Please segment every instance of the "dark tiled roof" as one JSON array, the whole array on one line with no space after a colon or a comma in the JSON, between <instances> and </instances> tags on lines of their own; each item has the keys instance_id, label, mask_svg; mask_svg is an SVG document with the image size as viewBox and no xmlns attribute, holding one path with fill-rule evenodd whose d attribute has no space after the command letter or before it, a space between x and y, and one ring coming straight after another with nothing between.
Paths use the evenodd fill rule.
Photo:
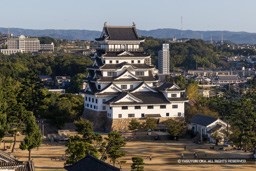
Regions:
<instances>
[{"instance_id":1,"label":"dark tiled roof","mask_svg":"<svg viewBox=\"0 0 256 171\"><path fill-rule=\"evenodd\" d=\"M95 58L95 59L98 65L98 66L102 66L103 64L102 60L98 57Z\"/></svg>"},{"instance_id":2,"label":"dark tiled roof","mask_svg":"<svg viewBox=\"0 0 256 171\"><path fill-rule=\"evenodd\" d=\"M34 165L33 161L26 161L28 162L19 161L14 157L11 155L7 153L2 151L1 149L0 151L0 170L2 170L1 168L8 169L6 168L10 169L14 169L15 167L15 171L35 171Z\"/></svg>"},{"instance_id":3,"label":"dark tiled roof","mask_svg":"<svg viewBox=\"0 0 256 171\"><path fill-rule=\"evenodd\" d=\"M70 79L70 76L57 76L54 78L59 79Z\"/></svg>"},{"instance_id":4,"label":"dark tiled roof","mask_svg":"<svg viewBox=\"0 0 256 171\"><path fill-rule=\"evenodd\" d=\"M68 166L65 166L64 168L69 171L120 171L120 169L113 166L98 159L94 157L89 154L87 154L87 156L77 162L72 165Z\"/></svg>"},{"instance_id":5,"label":"dark tiled roof","mask_svg":"<svg viewBox=\"0 0 256 171\"><path fill-rule=\"evenodd\" d=\"M206 126L216 121L218 118L216 118L200 114L198 114L196 115L190 119L190 122L193 123L204 126Z\"/></svg>"},{"instance_id":6,"label":"dark tiled roof","mask_svg":"<svg viewBox=\"0 0 256 171\"><path fill-rule=\"evenodd\" d=\"M126 79L114 80L119 77L126 72L123 72L122 74L116 77L99 77L101 78L97 81L104 81L115 82L130 81L157 81L154 77L152 73L150 72L149 71L149 76L135 76L139 79L132 78L128 78Z\"/></svg>"},{"instance_id":7,"label":"dark tiled roof","mask_svg":"<svg viewBox=\"0 0 256 171\"><path fill-rule=\"evenodd\" d=\"M107 57L121 57L119 58L126 57L148 57L149 55L143 52L129 52L133 54L133 56L128 55L124 55L118 56L120 54L124 52L124 51L113 52L111 51L112 52L108 52L102 56Z\"/></svg>"},{"instance_id":8,"label":"dark tiled roof","mask_svg":"<svg viewBox=\"0 0 256 171\"><path fill-rule=\"evenodd\" d=\"M143 102L126 102L114 103L119 100L128 94L126 93L128 92L124 92L118 96L113 98L106 102L104 103L108 104L119 105L139 104L168 104L170 103L165 97L162 93L158 92L157 93L151 92L142 92L130 93L130 94L138 99L139 99Z\"/></svg>"},{"instance_id":9,"label":"dark tiled roof","mask_svg":"<svg viewBox=\"0 0 256 171\"><path fill-rule=\"evenodd\" d=\"M182 98L167 98L171 101L187 101L189 99L185 98L181 97Z\"/></svg>"},{"instance_id":10,"label":"dark tiled roof","mask_svg":"<svg viewBox=\"0 0 256 171\"><path fill-rule=\"evenodd\" d=\"M18 161L15 157L1 150L0 151L0 157L9 162L14 162Z\"/></svg>"},{"instance_id":11,"label":"dark tiled roof","mask_svg":"<svg viewBox=\"0 0 256 171\"><path fill-rule=\"evenodd\" d=\"M169 83L165 83L159 87L158 86L158 90L163 91L175 91L184 90L182 89L171 89L172 85L173 86L177 84L170 82Z\"/></svg>"},{"instance_id":12,"label":"dark tiled roof","mask_svg":"<svg viewBox=\"0 0 256 171\"><path fill-rule=\"evenodd\" d=\"M106 39L111 40L143 40L143 38L140 38L137 33L136 27L132 26L125 26L127 27L121 26L105 26L103 29L103 30L105 33L104 37L97 38L94 40L98 41Z\"/></svg>"},{"instance_id":13,"label":"dark tiled roof","mask_svg":"<svg viewBox=\"0 0 256 171\"><path fill-rule=\"evenodd\" d=\"M216 125L211 129L208 131L206 132L208 133L212 133L218 130L223 126L219 124L218 124Z\"/></svg>"},{"instance_id":14,"label":"dark tiled roof","mask_svg":"<svg viewBox=\"0 0 256 171\"><path fill-rule=\"evenodd\" d=\"M90 85L87 85L90 87L91 91L87 91L84 93L89 94L94 94L99 91L97 89L95 83L90 82L86 83Z\"/></svg>"},{"instance_id":15,"label":"dark tiled roof","mask_svg":"<svg viewBox=\"0 0 256 171\"><path fill-rule=\"evenodd\" d=\"M119 69L123 67L124 65L128 65L134 67L134 68L143 69L149 69L154 68L154 66L150 66L145 64L132 64L125 62L118 64L106 64L99 68L104 69Z\"/></svg>"}]
</instances>

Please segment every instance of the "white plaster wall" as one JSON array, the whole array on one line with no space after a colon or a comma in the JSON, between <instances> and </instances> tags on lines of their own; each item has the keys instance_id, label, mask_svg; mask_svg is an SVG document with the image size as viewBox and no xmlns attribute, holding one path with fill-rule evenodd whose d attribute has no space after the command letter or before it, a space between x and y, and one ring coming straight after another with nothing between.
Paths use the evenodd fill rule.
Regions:
<instances>
[{"instance_id":1,"label":"white plaster wall","mask_svg":"<svg viewBox=\"0 0 256 171\"><path fill-rule=\"evenodd\" d=\"M118 114L122 114L122 118L128 118L128 114L135 114L135 118L141 118L141 114L160 114L162 118L163 117L166 117L166 113L169 113L169 117L178 117L178 112L181 112L181 117L184 117L184 104L180 103L175 103L178 104L178 109L172 109L172 104L170 104L166 105L166 109L160 109L160 105L154 105L154 109L147 109L147 104L146 106L142 106L141 104L141 109L135 109L134 106L128 106L128 110L122 110L122 107L120 106L114 106L110 112L112 111L113 112L112 115L113 118L118 118Z\"/></svg>"},{"instance_id":2,"label":"white plaster wall","mask_svg":"<svg viewBox=\"0 0 256 171\"><path fill-rule=\"evenodd\" d=\"M168 92L167 94L168 98L172 98L172 94L176 94L177 98L181 97L180 94L182 93L178 92Z\"/></svg>"},{"instance_id":3,"label":"white plaster wall","mask_svg":"<svg viewBox=\"0 0 256 171\"><path fill-rule=\"evenodd\" d=\"M133 64L144 64L144 58L140 58L136 57L136 59L124 59L120 59L121 58L123 57L119 57L119 59L117 57L115 60L115 58L111 59L105 59L105 63L108 64L115 64L126 62L132 64L132 61L132 60L135 62ZM110 60L112 60L112 63L110 63ZM116 61L118 60L118 63ZM140 63L137 62L140 61Z\"/></svg>"}]
</instances>

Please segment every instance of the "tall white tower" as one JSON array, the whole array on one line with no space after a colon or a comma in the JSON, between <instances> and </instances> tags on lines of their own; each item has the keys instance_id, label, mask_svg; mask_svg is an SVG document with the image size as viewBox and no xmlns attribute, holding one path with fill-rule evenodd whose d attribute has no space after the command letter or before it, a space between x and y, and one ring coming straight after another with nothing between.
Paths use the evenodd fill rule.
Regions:
<instances>
[{"instance_id":1,"label":"tall white tower","mask_svg":"<svg viewBox=\"0 0 256 171\"><path fill-rule=\"evenodd\" d=\"M163 44L162 48L163 49L159 51L158 54L158 66L159 74L169 74L170 68L170 57L169 48L169 44Z\"/></svg>"}]
</instances>

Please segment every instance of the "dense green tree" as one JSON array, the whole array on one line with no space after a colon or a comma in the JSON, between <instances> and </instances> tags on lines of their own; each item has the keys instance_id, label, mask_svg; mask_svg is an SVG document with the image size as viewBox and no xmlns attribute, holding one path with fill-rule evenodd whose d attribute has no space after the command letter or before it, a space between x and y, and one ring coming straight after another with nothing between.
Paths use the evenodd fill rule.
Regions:
<instances>
[{"instance_id":1,"label":"dense green tree","mask_svg":"<svg viewBox=\"0 0 256 171\"><path fill-rule=\"evenodd\" d=\"M125 146L126 142L122 140L121 136L123 136L120 133L116 132L113 132L109 133L107 138L105 138L107 143L106 144L106 153L110 159L114 166L115 166L116 163L118 158L125 156L125 152L123 152L122 153L121 148Z\"/></svg>"},{"instance_id":2,"label":"dense green tree","mask_svg":"<svg viewBox=\"0 0 256 171\"><path fill-rule=\"evenodd\" d=\"M157 128L157 124L155 119L153 118L148 118L150 117L146 118L146 121L143 126L146 130L147 129L153 130Z\"/></svg>"},{"instance_id":3,"label":"dense green tree","mask_svg":"<svg viewBox=\"0 0 256 171\"><path fill-rule=\"evenodd\" d=\"M131 131L135 130L135 134L136 134L136 130L140 128L140 124L136 119L132 119L129 124L128 126L129 130L133 130Z\"/></svg>"},{"instance_id":4,"label":"dense green tree","mask_svg":"<svg viewBox=\"0 0 256 171\"><path fill-rule=\"evenodd\" d=\"M81 117L80 119L74 122L75 126L76 126L76 130L79 134L83 135L84 140L87 142L92 143L92 141L94 138L93 123L88 120L85 119Z\"/></svg>"},{"instance_id":5,"label":"dense green tree","mask_svg":"<svg viewBox=\"0 0 256 171\"><path fill-rule=\"evenodd\" d=\"M24 131L25 135L26 135L23 141L20 145L20 149L24 150L28 150L29 152L29 162L31 159L31 150L34 148L39 147L42 141L41 132L37 124L36 125L36 120L32 113L30 113L26 119L26 129Z\"/></svg>"},{"instance_id":6,"label":"dense green tree","mask_svg":"<svg viewBox=\"0 0 256 171\"><path fill-rule=\"evenodd\" d=\"M175 78L175 82L180 88L185 89L187 83L186 79L182 76L181 75Z\"/></svg>"},{"instance_id":7,"label":"dense green tree","mask_svg":"<svg viewBox=\"0 0 256 171\"><path fill-rule=\"evenodd\" d=\"M88 154L90 154L97 158L99 157L99 155L97 149L91 143L83 141L83 139L76 135L75 137L70 137L70 142L66 145L67 147L66 154L70 155L65 164L65 165L72 164L73 164L85 157Z\"/></svg>"},{"instance_id":8,"label":"dense green tree","mask_svg":"<svg viewBox=\"0 0 256 171\"><path fill-rule=\"evenodd\" d=\"M29 113L21 104L16 104L12 106L11 110L10 110L7 119L8 117L8 131L14 138L12 150L13 153L14 151L17 139L17 135L22 132L25 128L25 121Z\"/></svg>"},{"instance_id":9,"label":"dense green tree","mask_svg":"<svg viewBox=\"0 0 256 171\"><path fill-rule=\"evenodd\" d=\"M144 166L143 158L141 157L132 157L133 164L131 166L131 170L134 171L144 171L144 167L143 164Z\"/></svg>"},{"instance_id":10,"label":"dense green tree","mask_svg":"<svg viewBox=\"0 0 256 171\"><path fill-rule=\"evenodd\" d=\"M85 78L87 74L85 73L79 73L77 74L71 78L70 86L68 90L69 92L73 93L77 93L82 89L82 85L84 81L83 82L83 78Z\"/></svg>"},{"instance_id":11,"label":"dense green tree","mask_svg":"<svg viewBox=\"0 0 256 171\"><path fill-rule=\"evenodd\" d=\"M176 121L172 119L170 119L166 121L166 124L168 128L168 131L171 136L178 137L182 136L184 132L185 128L185 122L183 121Z\"/></svg>"}]
</instances>

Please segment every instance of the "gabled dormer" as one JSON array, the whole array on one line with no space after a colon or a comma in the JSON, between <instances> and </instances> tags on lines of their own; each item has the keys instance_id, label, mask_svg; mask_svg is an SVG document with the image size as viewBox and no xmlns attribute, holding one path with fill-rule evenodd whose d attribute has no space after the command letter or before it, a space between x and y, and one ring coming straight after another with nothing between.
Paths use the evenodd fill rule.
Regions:
<instances>
[{"instance_id":1,"label":"gabled dormer","mask_svg":"<svg viewBox=\"0 0 256 171\"><path fill-rule=\"evenodd\" d=\"M137 77L129 71L127 70L124 71L124 72L114 79L115 80L130 79L140 80L141 79Z\"/></svg>"},{"instance_id":2,"label":"gabled dormer","mask_svg":"<svg viewBox=\"0 0 256 171\"><path fill-rule=\"evenodd\" d=\"M120 53L116 56L133 56L135 55L131 53L126 51L124 51Z\"/></svg>"},{"instance_id":3,"label":"gabled dormer","mask_svg":"<svg viewBox=\"0 0 256 171\"><path fill-rule=\"evenodd\" d=\"M115 101L115 103L126 102L133 102L140 103L144 102L140 99L136 97L129 93L125 93L127 94L121 98L120 99Z\"/></svg>"},{"instance_id":4,"label":"gabled dormer","mask_svg":"<svg viewBox=\"0 0 256 171\"><path fill-rule=\"evenodd\" d=\"M185 90L180 88L180 87L173 82L171 83L165 83L159 87L158 88L159 91L163 93L166 97L167 98L179 98L183 95L181 93L185 92Z\"/></svg>"},{"instance_id":5,"label":"gabled dormer","mask_svg":"<svg viewBox=\"0 0 256 171\"><path fill-rule=\"evenodd\" d=\"M112 83L111 83L108 85L103 89L99 92L98 93L98 94L109 93L109 92L114 93L122 92L122 90L116 85Z\"/></svg>"},{"instance_id":6,"label":"gabled dormer","mask_svg":"<svg viewBox=\"0 0 256 171\"><path fill-rule=\"evenodd\" d=\"M141 92L152 92L156 93L157 91L146 84L146 83L143 82L136 87L136 88L131 91L132 93Z\"/></svg>"}]
</instances>

